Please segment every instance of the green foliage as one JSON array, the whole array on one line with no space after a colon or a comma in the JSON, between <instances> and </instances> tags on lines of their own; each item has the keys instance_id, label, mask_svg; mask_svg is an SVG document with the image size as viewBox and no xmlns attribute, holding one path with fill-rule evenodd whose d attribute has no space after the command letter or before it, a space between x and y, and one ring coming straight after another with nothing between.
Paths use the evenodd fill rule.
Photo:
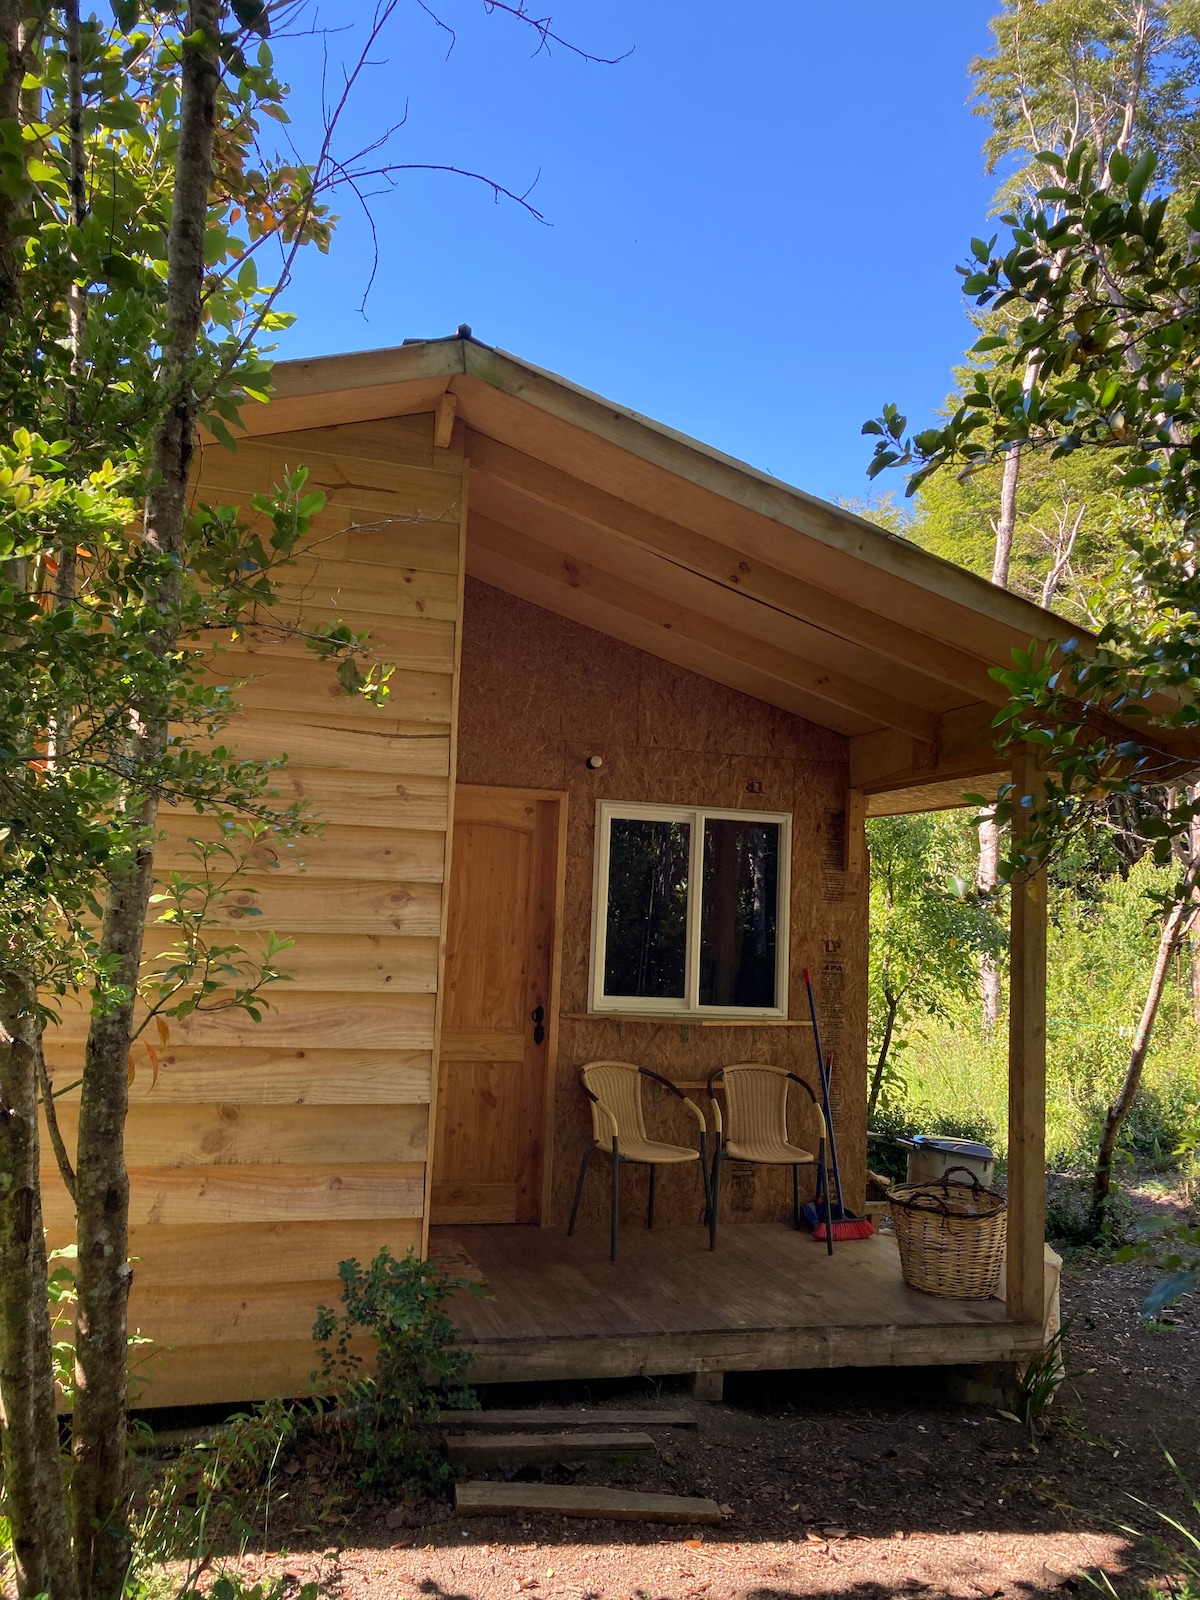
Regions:
<instances>
[{"instance_id":1,"label":"green foliage","mask_svg":"<svg viewBox=\"0 0 1200 1600\"><path fill-rule=\"evenodd\" d=\"M183 1560L188 1568L180 1588L184 1595L195 1593L195 1585L219 1546L243 1546L250 1538L270 1538L272 1513L279 1496L278 1467L298 1431L298 1414L288 1403L274 1398L230 1419L210 1438L183 1451L167 1468L148 1497L145 1513L135 1529L135 1576L142 1576L157 1563Z\"/></svg>"},{"instance_id":2,"label":"green foliage","mask_svg":"<svg viewBox=\"0 0 1200 1600\"><path fill-rule=\"evenodd\" d=\"M1152 145L1175 180L1187 181L1195 169L1195 85L1200 55L1200 16L1191 0L1007 0L990 23L996 40L993 51L971 63L976 92L974 111L988 122L990 132L984 147L989 172L1007 171L1000 197L1008 201L1039 183L1038 151L1065 148L1086 137L1102 167L1123 137L1139 148ZM1132 127L1125 128L1131 84L1139 84Z\"/></svg>"},{"instance_id":3,"label":"green foliage","mask_svg":"<svg viewBox=\"0 0 1200 1600\"><path fill-rule=\"evenodd\" d=\"M930 814L873 819L867 825L871 865L869 1039L872 1059L869 1106L872 1116L880 1102L895 1096L903 1080L895 1058L907 1048L908 1032L918 1018L945 1018L974 991L981 955L1000 956L1005 938L1000 922L974 889L970 828L957 815Z\"/></svg>"},{"instance_id":4,"label":"green foliage","mask_svg":"<svg viewBox=\"0 0 1200 1600\"><path fill-rule=\"evenodd\" d=\"M1017 490L1016 517L1008 587L1038 603L1049 603L1059 612L1089 627L1097 622L1095 583L1111 569L1117 550L1111 530L1111 505L1116 479L1108 461L1079 455L1055 463L1035 457L1024 460ZM1000 465L991 465L965 477L941 473L923 483L905 533L928 551L988 578L992 576L995 541L994 527L1000 512ZM1056 572L1056 563L1065 554L1065 565Z\"/></svg>"},{"instance_id":5,"label":"green foliage","mask_svg":"<svg viewBox=\"0 0 1200 1600\"><path fill-rule=\"evenodd\" d=\"M1150 1320L1200 1286L1200 1227L1194 1217L1163 1226L1151 1224L1142 1230L1150 1236L1128 1244L1122 1252L1122 1259L1136 1259L1149 1262L1164 1273L1143 1302L1142 1318Z\"/></svg>"},{"instance_id":6,"label":"green foliage","mask_svg":"<svg viewBox=\"0 0 1200 1600\"><path fill-rule=\"evenodd\" d=\"M1048 939L1047 1158L1051 1168L1070 1169L1089 1165L1104 1115L1121 1082L1157 936L1156 905L1174 875L1145 856L1123 876L1111 852L1080 850L1063 858L1051 886ZM984 1033L973 993L947 1004L944 1016L911 1018L904 1029L904 1086L875 1111L872 1127L979 1138L1003 1152L1007 1112L1006 1029ZM1197 1140L1196 1025L1192 1017L1189 962L1180 954L1167 984L1143 1081L1121 1136L1125 1162L1169 1171L1186 1163ZM1064 1197L1055 1237L1068 1242L1088 1242L1087 1229L1075 1215L1075 1197Z\"/></svg>"},{"instance_id":7,"label":"green foliage","mask_svg":"<svg viewBox=\"0 0 1200 1600\"><path fill-rule=\"evenodd\" d=\"M1109 1193L1098 1220L1093 1202L1092 1177L1069 1173L1050 1173L1047 1180L1046 1197L1046 1237L1054 1245L1061 1249L1112 1250L1124 1247L1134 1228L1134 1213L1127 1197L1118 1188ZM1083 1160L1091 1152L1080 1152Z\"/></svg>"},{"instance_id":8,"label":"green foliage","mask_svg":"<svg viewBox=\"0 0 1200 1600\"><path fill-rule=\"evenodd\" d=\"M195 1588L185 1589L176 1596L176 1600L317 1600L321 1586L311 1581L297 1586L288 1575L278 1576L265 1583L261 1580L253 1584L248 1583L239 1573L221 1573L205 1592Z\"/></svg>"},{"instance_id":9,"label":"green foliage","mask_svg":"<svg viewBox=\"0 0 1200 1600\"><path fill-rule=\"evenodd\" d=\"M338 1396L354 1418L353 1446L363 1459L362 1484L394 1492L438 1488L454 1476L435 1432L439 1410L473 1408L478 1404L466 1380L468 1358L456 1345L456 1331L442 1304L457 1289L480 1293L478 1286L448 1276L431 1261L419 1259L411 1248L400 1262L384 1247L365 1270L356 1259L339 1263L344 1311L340 1314L325 1306L318 1307L312 1335L319 1347L320 1367L311 1380L323 1392ZM374 1339L375 1373L364 1374L364 1357L351 1347L356 1331Z\"/></svg>"},{"instance_id":10,"label":"green foliage","mask_svg":"<svg viewBox=\"0 0 1200 1600\"><path fill-rule=\"evenodd\" d=\"M1046 1416L1062 1382L1076 1374L1067 1369L1065 1359L1065 1340L1072 1326L1069 1320L1055 1332L1038 1354L1025 1363L1020 1372L1015 1399L1016 1412L1028 1430L1031 1442L1035 1444L1047 1432Z\"/></svg>"},{"instance_id":11,"label":"green foliage","mask_svg":"<svg viewBox=\"0 0 1200 1600\"><path fill-rule=\"evenodd\" d=\"M1006 790L996 814L1004 822L1021 813L1025 836L1007 871L1052 854L1059 840L1090 822L1112 794L1134 794L1163 779L1175 730L1191 730L1200 720L1200 568L1195 558L1200 531L1200 460L1188 446L1200 421L1200 266L1181 232L1200 227L1200 203L1154 185L1155 154L1149 149L1132 162L1115 152L1101 172L1084 144L1066 154L1042 153L1043 185L1033 201L1002 217L1009 235L996 255L990 246L963 268L966 292L980 307L1006 310L1013 320L945 424L910 436L895 406L865 427L878 438L872 472L893 464L911 465L910 490L953 462L969 473L988 468L1013 447L1057 462L1081 453L1110 460L1120 492L1112 511L1113 534L1125 552L1096 608L1106 619L1095 650L1066 637L1056 647L1013 651L1013 666L993 673L1012 697L997 719L999 739L1034 746L1048 771L1046 798L1036 806ZM1200 813L1200 798L1182 795L1148 835L1160 863Z\"/></svg>"}]
</instances>

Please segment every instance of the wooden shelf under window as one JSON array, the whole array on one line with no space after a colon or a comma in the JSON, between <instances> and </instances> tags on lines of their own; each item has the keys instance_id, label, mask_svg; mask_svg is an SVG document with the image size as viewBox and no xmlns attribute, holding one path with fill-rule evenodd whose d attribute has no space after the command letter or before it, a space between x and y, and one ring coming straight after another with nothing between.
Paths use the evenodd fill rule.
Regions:
<instances>
[{"instance_id":1,"label":"wooden shelf under window","mask_svg":"<svg viewBox=\"0 0 1200 1600\"><path fill-rule=\"evenodd\" d=\"M559 1017L564 1020L593 1022L595 1021L653 1023L694 1027L783 1028L812 1028L811 1019L790 1019L764 1018L743 1020L732 1018L707 1018L686 1014L581 1013L562 1011Z\"/></svg>"}]
</instances>

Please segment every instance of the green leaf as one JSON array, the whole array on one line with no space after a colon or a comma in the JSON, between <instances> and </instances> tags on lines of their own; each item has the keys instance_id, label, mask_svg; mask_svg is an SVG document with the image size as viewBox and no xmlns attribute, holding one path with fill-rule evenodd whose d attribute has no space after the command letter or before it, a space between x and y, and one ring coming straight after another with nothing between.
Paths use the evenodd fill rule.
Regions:
<instances>
[{"instance_id":1,"label":"green leaf","mask_svg":"<svg viewBox=\"0 0 1200 1600\"><path fill-rule=\"evenodd\" d=\"M142 128L142 118L138 107L130 97L121 98L102 102L97 109L97 118L100 125L111 129L131 131Z\"/></svg>"},{"instance_id":2,"label":"green leaf","mask_svg":"<svg viewBox=\"0 0 1200 1600\"><path fill-rule=\"evenodd\" d=\"M1144 1301L1141 1310L1142 1318L1152 1320L1160 1312L1200 1285L1200 1269L1193 1268L1185 1271L1173 1273L1156 1284Z\"/></svg>"},{"instance_id":3,"label":"green leaf","mask_svg":"<svg viewBox=\"0 0 1200 1600\"><path fill-rule=\"evenodd\" d=\"M1126 187L1131 202L1135 205L1139 204L1146 187L1154 173L1158 161L1154 149L1148 149L1139 157L1130 170Z\"/></svg>"},{"instance_id":4,"label":"green leaf","mask_svg":"<svg viewBox=\"0 0 1200 1600\"><path fill-rule=\"evenodd\" d=\"M268 8L263 0L231 0L233 13L243 28L258 33L265 38L270 33L270 18Z\"/></svg>"}]
</instances>

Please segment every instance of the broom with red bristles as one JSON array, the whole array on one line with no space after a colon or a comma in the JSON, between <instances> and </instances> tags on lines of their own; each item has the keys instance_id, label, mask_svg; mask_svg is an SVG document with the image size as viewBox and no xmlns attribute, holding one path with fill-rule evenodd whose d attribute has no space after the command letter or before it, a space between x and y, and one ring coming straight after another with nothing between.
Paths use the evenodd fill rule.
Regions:
<instances>
[{"instance_id":1,"label":"broom with red bristles","mask_svg":"<svg viewBox=\"0 0 1200 1600\"><path fill-rule=\"evenodd\" d=\"M803 974L808 999L818 1066L821 1082L823 1110L826 1124L829 1165L832 1171L834 1192L826 1205L821 1180L818 1176L818 1190L813 1202L803 1207L803 1215L816 1240L826 1240L826 1213L831 1218L830 1227L834 1241L862 1239L875 1233L875 1226L868 1218L861 1218L844 1207L831 1105L832 1056L826 1058L822 1048L814 994L809 971L805 969Z\"/></svg>"}]
</instances>

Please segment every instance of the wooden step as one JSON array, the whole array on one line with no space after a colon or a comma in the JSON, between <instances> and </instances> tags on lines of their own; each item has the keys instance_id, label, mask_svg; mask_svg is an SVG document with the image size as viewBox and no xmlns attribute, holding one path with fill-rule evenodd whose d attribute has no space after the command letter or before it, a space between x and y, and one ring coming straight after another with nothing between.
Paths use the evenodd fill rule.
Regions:
<instances>
[{"instance_id":1,"label":"wooden step","mask_svg":"<svg viewBox=\"0 0 1200 1600\"><path fill-rule=\"evenodd\" d=\"M487 1465L501 1463L548 1463L573 1461L624 1454L651 1455L656 1449L654 1440L647 1434L633 1431L535 1433L487 1433L447 1434L445 1440L450 1461L465 1465Z\"/></svg>"},{"instance_id":2,"label":"wooden step","mask_svg":"<svg viewBox=\"0 0 1200 1600\"><path fill-rule=\"evenodd\" d=\"M473 1481L456 1485L456 1509L459 1516L497 1516L539 1514L608 1520L697 1525L718 1525L722 1519L716 1502L702 1498L637 1492L595 1487Z\"/></svg>"},{"instance_id":3,"label":"wooden step","mask_svg":"<svg viewBox=\"0 0 1200 1600\"><path fill-rule=\"evenodd\" d=\"M539 1431L576 1427L609 1430L620 1428L644 1429L656 1427L697 1428L696 1415L689 1410L635 1410L625 1411L592 1409L545 1408L541 1409L506 1409L440 1412L440 1426L453 1431L476 1430L510 1432L530 1430Z\"/></svg>"}]
</instances>

